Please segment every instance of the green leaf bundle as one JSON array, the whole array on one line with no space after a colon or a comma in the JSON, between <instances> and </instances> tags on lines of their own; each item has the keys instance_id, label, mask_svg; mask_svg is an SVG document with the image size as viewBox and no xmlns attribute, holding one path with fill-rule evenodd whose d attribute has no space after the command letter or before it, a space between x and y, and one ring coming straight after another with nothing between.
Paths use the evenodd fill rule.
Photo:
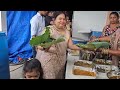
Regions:
<instances>
[{"instance_id":1,"label":"green leaf bundle","mask_svg":"<svg viewBox=\"0 0 120 90\"><path fill-rule=\"evenodd\" d=\"M50 47L51 45L59 43L65 41L64 38L60 37L61 38L55 39L50 37L50 27L46 27L45 33L41 35L34 38L33 37L31 41L30 39L30 45L33 46L38 46L38 45L43 47L46 48Z\"/></svg>"}]
</instances>

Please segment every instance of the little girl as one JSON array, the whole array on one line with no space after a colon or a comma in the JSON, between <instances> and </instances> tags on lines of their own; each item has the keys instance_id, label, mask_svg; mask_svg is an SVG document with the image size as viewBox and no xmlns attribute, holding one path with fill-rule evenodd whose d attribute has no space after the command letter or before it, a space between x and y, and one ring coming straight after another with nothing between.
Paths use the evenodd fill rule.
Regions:
<instances>
[{"instance_id":1,"label":"little girl","mask_svg":"<svg viewBox=\"0 0 120 90\"><path fill-rule=\"evenodd\" d=\"M31 59L25 62L23 69L23 74L25 79L42 79L43 74L43 70L42 70L40 61L34 58L32 59Z\"/></svg>"}]
</instances>

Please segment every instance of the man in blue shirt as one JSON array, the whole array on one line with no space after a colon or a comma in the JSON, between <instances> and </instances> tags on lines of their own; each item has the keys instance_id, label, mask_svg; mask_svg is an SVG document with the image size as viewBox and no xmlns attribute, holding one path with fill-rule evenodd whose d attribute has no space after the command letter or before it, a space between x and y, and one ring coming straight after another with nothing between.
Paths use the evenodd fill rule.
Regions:
<instances>
[{"instance_id":1,"label":"man in blue shirt","mask_svg":"<svg viewBox=\"0 0 120 90\"><path fill-rule=\"evenodd\" d=\"M45 17L48 13L48 11L38 11L36 15L34 15L30 21L31 27L31 39L35 37L40 35L42 31L45 27ZM33 48L33 57L37 56L36 55L36 51L34 46Z\"/></svg>"}]
</instances>

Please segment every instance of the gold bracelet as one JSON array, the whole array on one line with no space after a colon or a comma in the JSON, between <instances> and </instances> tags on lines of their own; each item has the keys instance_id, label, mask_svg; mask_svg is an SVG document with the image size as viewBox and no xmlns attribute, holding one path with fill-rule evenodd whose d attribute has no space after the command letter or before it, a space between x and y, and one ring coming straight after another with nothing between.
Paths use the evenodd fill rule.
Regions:
<instances>
[{"instance_id":1,"label":"gold bracelet","mask_svg":"<svg viewBox=\"0 0 120 90\"><path fill-rule=\"evenodd\" d=\"M104 54L109 54L108 50L109 51L110 50L106 49L103 49L102 52Z\"/></svg>"},{"instance_id":2,"label":"gold bracelet","mask_svg":"<svg viewBox=\"0 0 120 90\"><path fill-rule=\"evenodd\" d=\"M107 54L109 54L109 49L105 49L107 50Z\"/></svg>"},{"instance_id":3,"label":"gold bracelet","mask_svg":"<svg viewBox=\"0 0 120 90\"><path fill-rule=\"evenodd\" d=\"M104 49L101 50L102 54L104 54Z\"/></svg>"}]
</instances>

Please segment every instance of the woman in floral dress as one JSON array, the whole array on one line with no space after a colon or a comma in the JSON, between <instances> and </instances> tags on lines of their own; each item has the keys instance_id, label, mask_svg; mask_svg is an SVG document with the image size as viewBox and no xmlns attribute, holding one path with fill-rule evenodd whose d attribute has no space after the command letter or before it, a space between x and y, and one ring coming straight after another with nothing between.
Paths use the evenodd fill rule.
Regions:
<instances>
[{"instance_id":1,"label":"woman in floral dress","mask_svg":"<svg viewBox=\"0 0 120 90\"><path fill-rule=\"evenodd\" d=\"M110 24L105 26L103 30L103 32L102 36L108 36L115 32L118 28L120 26L119 21L119 14L116 12L111 12L109 16L109 18Z\"/></svg>"},{"instance_id":2,"label":"woman in floral dress","mask_svg":"<svg viewBox=\"0 0 120 90\"><path fill-rule=\"evenodd\" d=\"M109 49L100 49L100 51L104 54L110 54L112 57L112 63L119 71L118 66L119 66L120 54L120 28L119 28L115 31L117 32L115 32L111 35L104 37L98 38L91 41L109 41L111 44L111 48Z\"/></svg>"}]
</instances>

